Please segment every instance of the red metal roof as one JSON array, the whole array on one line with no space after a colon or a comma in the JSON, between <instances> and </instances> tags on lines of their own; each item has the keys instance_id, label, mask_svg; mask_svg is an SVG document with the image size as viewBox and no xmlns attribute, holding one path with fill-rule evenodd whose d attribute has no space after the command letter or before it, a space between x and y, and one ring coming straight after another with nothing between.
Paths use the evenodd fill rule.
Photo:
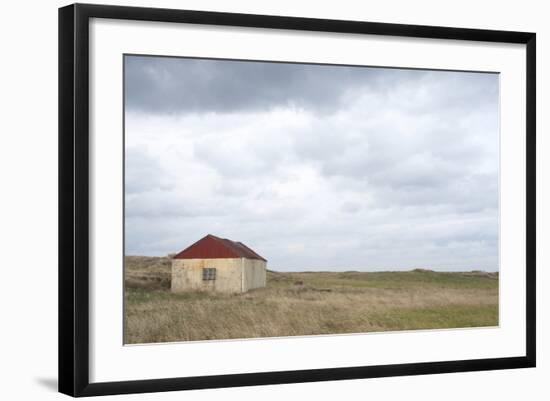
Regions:
<instances>
[{"instance_id":1,"label":"red metal roof","mask_svg":"<svg viewBox=\"0 0 550 401\"><path fill-rule=\"evenodd\" d=\"M209 234L182 251L175 255L173 259L206 259L229 258L241 258L256 259L268 261L262 257L243 243L221 238Z\"/></svg>"}]
</instances>

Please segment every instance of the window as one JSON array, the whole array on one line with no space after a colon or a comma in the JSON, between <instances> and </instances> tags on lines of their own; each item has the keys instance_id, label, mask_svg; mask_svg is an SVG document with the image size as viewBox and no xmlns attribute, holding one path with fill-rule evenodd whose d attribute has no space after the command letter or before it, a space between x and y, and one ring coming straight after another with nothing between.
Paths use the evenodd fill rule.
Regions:
<instances>
[{"instance_id":1,"label":"window","mask_svg":"<svg viewBox=\"0 0 550 401\"><path fill-rule=\"evenodd\" d=\"M204 281L211 280L215 280L216 278L216 268L203 268L202 271L202 280Z\"/></svg>"}]
</instances>

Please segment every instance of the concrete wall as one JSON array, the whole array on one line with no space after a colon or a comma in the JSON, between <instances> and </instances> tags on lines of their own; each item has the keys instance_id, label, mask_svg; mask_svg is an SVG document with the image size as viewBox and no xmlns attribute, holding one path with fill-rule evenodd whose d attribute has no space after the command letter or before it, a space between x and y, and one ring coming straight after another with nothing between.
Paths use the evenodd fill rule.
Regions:
<instances>
[{"instance_id":1,"label":"concrete wall","mask_svg":"<svg viewBox=\"0 0 550 401\"><path fill-rule=\"evenodd\" d=\"M266 262L262 260L252 259L244 259L244 292L252 289L266 286Z\"/></svg>"},{"instance_id":2,"label":"concrete wall","mask_svg":"<svg viewBox=\"0 0 550 401\"><path fill-rule=\"evenodd\" d=\"M230 293L237 292L244 292L254 288L262 287L266 285L266 262L259 260L236 258L229 259L172 259L172 273L171 288L173 292L178 292L189 290L218 291ZM216 268L216 280L202 280L202 268Z\"/></svg>"},{"instance_id":3,"label":"concrete wall","mask_svg":"<svg viewBox=\"0 0 550 401\"><path fill-rule=\"evenodd\" d=\"M173 292L178 292L188 290L212 290L224 292L241 292L242 284L241 274L242 266L242 262L240 258L234 258L230 259L172 259L172 278L171 287ZM202 281L202 268L216 268L216 280Z\"/></svg>"}]
</instances>

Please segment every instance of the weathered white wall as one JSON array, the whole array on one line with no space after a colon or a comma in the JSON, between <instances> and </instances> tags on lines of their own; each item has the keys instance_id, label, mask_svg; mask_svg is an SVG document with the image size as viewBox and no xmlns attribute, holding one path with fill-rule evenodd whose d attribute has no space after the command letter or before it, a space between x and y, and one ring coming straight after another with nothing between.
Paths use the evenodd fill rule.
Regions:
<instances>
[{"instance_id":1,"label":"weathered white wall","mask_svg":"<svg viewBox=\"0 0 550 401\"><path fill-rule=\"evenodd\" d=\"M265 287L266 285L266 262L262 260L252 259L244 259L244 286L243 290L246 291L256 288Z\"/></svg>"},{"instance_id":2,"label":"weathered white wall","mask_svg":"<svg viewBox=\"0 0 550 401\"><path fill-rule=\"evenodd\" d=\"M179 292L187 290L198 290L228 292L241 292L242 284L241 274L242 268L242 258L220 259L172 259L172 277L171 288L173 292ZM202 278L202 268L216 268L216 279L203 281Z\"/></svg>"},{"instance_id":3,"label":"weathered white wall","mask_svg":"<svg viewBox=\"0 0 550 401\"><path fill-rule=\"evenodd\" d=\"M254 288L264 287L266 284L266 262L261 260L238 258L229 258L223 259L172 259L172 273L171 288L173 292L181 292L187 290L218 291L227 293L240 292L245 292ZM216 280L202 280L202 268L216 268Z\"/></svg>"}]
</instances>

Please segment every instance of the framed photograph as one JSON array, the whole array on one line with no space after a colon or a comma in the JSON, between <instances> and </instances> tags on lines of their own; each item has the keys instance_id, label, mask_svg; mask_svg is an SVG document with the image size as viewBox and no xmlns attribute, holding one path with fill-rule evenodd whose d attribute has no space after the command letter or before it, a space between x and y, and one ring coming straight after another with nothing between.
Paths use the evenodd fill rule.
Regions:
<instances>
[{"instance_id":1,"label":"framed photograph","mask_svg":"<svg viewBox=\"0 0 550 401\"><path fill-rule=\"evenodd\" d=\"M534 367L535 359L535 33L210 12L78 4L59 9L59 391L74 396L86 396Z\"/></svg>"}]
</instances>

